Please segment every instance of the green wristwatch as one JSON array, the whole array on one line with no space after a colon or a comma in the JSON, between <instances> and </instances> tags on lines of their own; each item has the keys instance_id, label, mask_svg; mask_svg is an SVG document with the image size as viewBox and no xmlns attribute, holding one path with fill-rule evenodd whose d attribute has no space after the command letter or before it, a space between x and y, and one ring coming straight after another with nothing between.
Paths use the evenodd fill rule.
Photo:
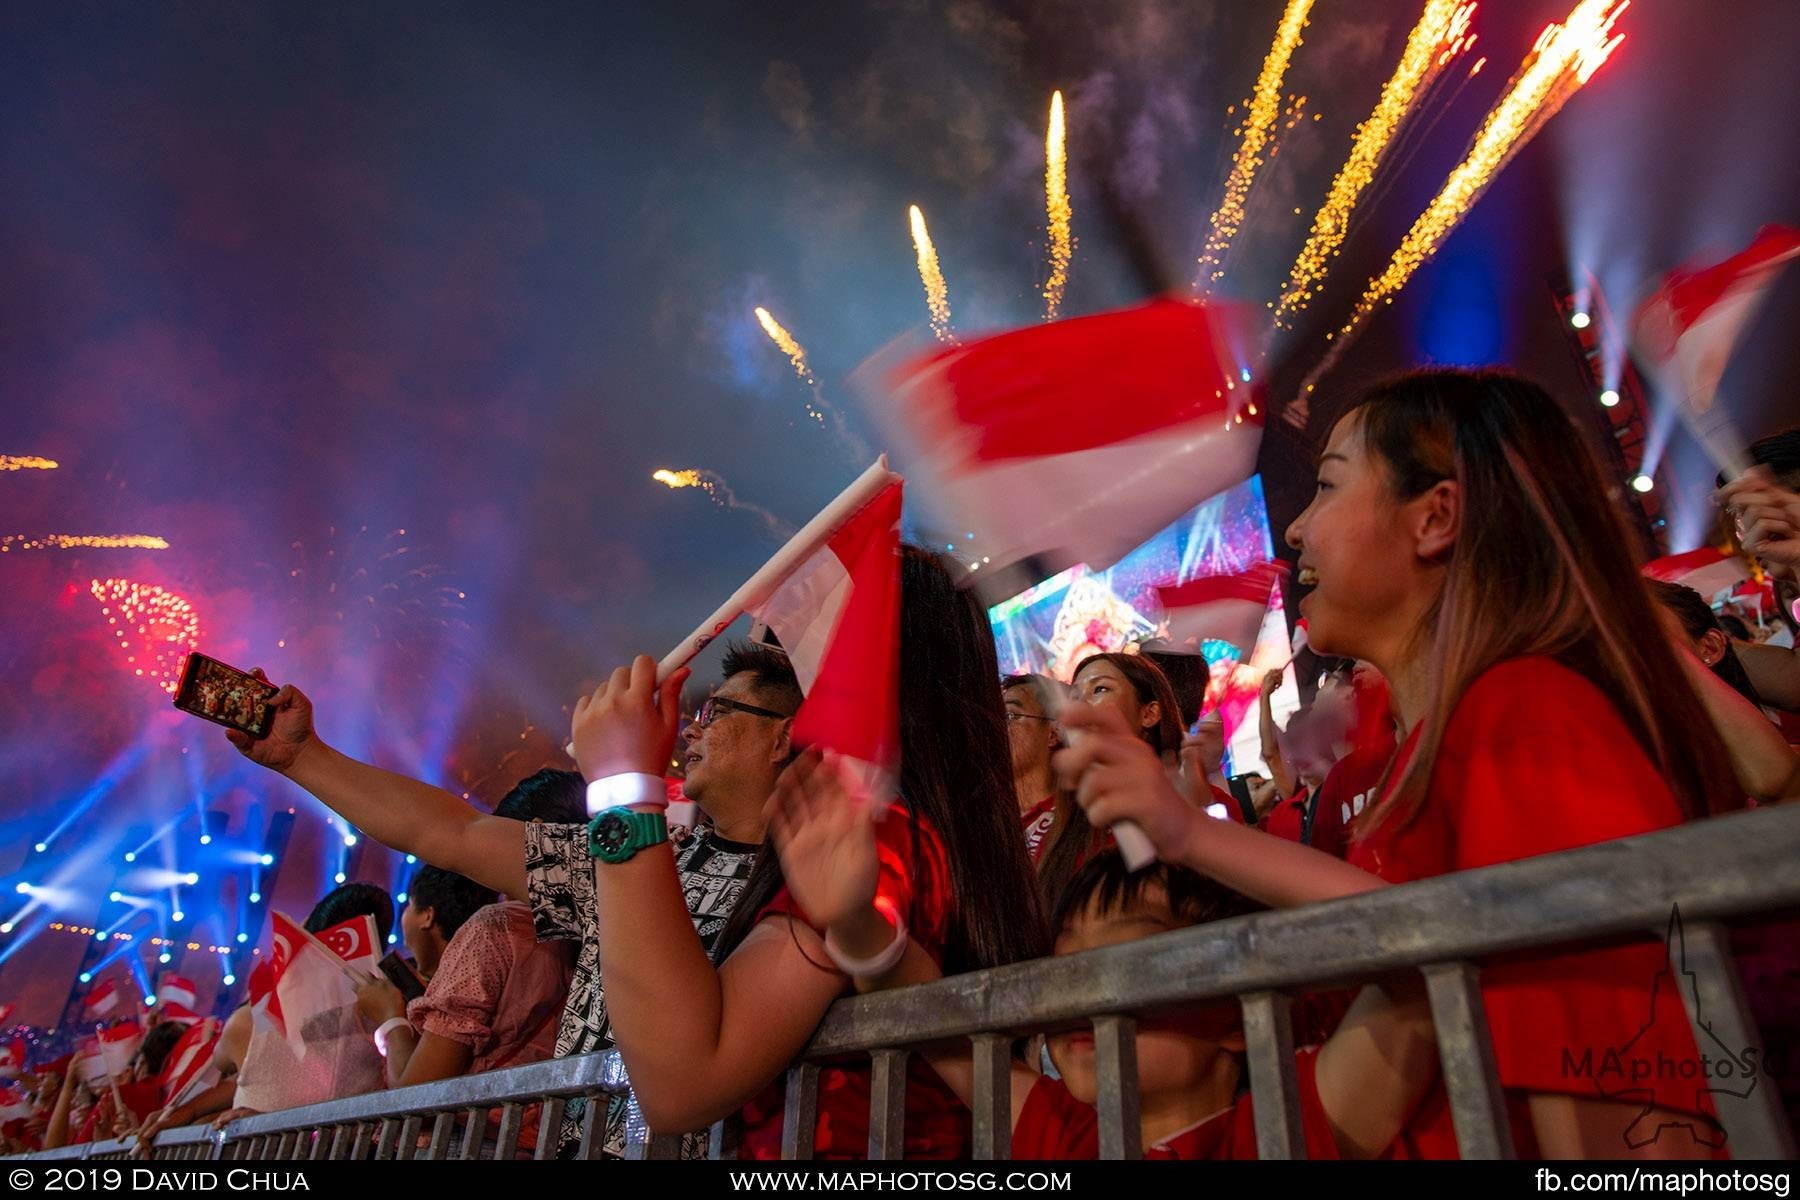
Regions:
<instances>
[{"instance_id":1,"label":"green wristwatch","mask_svg":"<svg viewBox=\"0 0 1800 1200\"><path fill-rule=\"evenodd\" d=\"M611 864L623 863L642 850L666 841L668 837L666 820L662 812L638 812L626 807L614 807L600 811L589 824L588 852L590 856Z\"/></svg>"}]
</instances>

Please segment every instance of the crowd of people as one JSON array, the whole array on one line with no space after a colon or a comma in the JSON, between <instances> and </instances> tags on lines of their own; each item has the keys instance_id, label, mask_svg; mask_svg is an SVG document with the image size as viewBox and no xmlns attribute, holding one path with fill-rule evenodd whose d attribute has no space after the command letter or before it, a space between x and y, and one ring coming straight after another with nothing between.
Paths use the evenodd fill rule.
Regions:
<instances>
[{"instance_id":1,"label":"crowd of people","mask_svg":"<svg viewBox=\"0 0 1800 1200\"><path fill-rule=\"evenodd\" d=\"M413 883L398 922L424 990L409 1002L388 978L370 978L346 1009L313 1017L301 1048L246 1005L229 1015L212 1046L217 1081L180 1099L126 1086L158 1078L176 1036L152 1029L127 1080L89 1095L72 1070L38 1076L30 1136L9 1136L12 1148L133 1132L148 1145L162 1129L608 1048L620 1051L640 1114L653 1130L690 1132L735 1115L744 1157L780 1154L784 1074L838 998L1147 937L1253 912L1316 903L1800 798L1793 720L1800 710L1794 603L1800 567L1800 431L1756 443L1756 467L1716 493L1743 553L1783 601L1754 632L1689 589L1643 579L1626 524L1584 439L1548 393L1507 372L1435 369L1372 387L1337 421L1319 458L1316 496L1284 534L1296 557L1308 648L1264 681L1258 718L1265 772L1225 774L1225 734L1184 671L1148 652L1091 654L1063 680L1000 673L987 616L944 558L903 548L899 696L901 755L895 795L873 794L842 759L794 740L803 688L779 647L744 642L725 656L722 681L684 724L678 706L686 671L659 683L649 657L619 668L573 711L575 771L539 771L487 813L438 788L350 758L325 741L301 687L280 687L268 737L226 734L248 758L289 778L371 838L431 865ZM1646 941L1489 963L1480 984L1515 1144L1526 1157L1715 1156L1721 1151L1710 1096L1690 1086L1626 1098L1568 1073L1565 1055L1621 1047L1681 1064L1699 1059L1687 1019L1652 1021L1665 948ZM1457 1154L1424 987L1414 975L1299 996L1294 1011L1299 1110L1309 1158L1443 1157ZM1241 1018L1233 1005L1215 1005L1138 1022L1141 1143L1152 1158L1255 1157ZM1020 1042L1012 1061L1012 1152L1023 1159L1096 1157L1098 1080L1092 1031L1065 1029ZM908 1059L904 1148L908 1158L966 1157L974 1072L967 1052L936 1048ZM1771 1045L1792 1033L1800 971L1793 928L1767 922L1739 934L1752 1000ZM815 1154L857 1158L868 1150L870 1068L829 1063L820 1072ZM314 932L366 912L387 932L395 906L379 888L351 883L325 897L306 922ZM1156 849L1153 865L1132 871L1110 831L1133 822ZM587 1113L571 1102L556 1129L529 1129L572 1155ZM1282 727L1271 699L1290 676L1306 702ZM622 1151L627 1101L606 1113L605 1150ZM676 790L697 812L691 827L669 827L663 813Z\"/></svg>"}]
</instances>

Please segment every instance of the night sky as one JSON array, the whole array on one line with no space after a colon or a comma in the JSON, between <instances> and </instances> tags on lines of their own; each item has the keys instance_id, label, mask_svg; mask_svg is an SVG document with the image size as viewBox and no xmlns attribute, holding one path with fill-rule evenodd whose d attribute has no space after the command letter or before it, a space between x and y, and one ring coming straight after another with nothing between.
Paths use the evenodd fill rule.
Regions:
<instances>
[{"instance_id":1,"label":"night sky","mask_svg":"<svg viewBox=\"0 0 1800 1200\"><path fill-rule=\"evenodd\" d=\"M667 649L777 547L767 520L650 482L659 466L716 471L740 500L797 526L855 474L876 437L844 380L860 361L926 319L905 218L908 203L925 209L964 334L1033 321L1043 274L1043 121L1052 88L1068 97L1076 253L1066 313L1098 312L1189 281L1232 151L1230 106L1247 96L1283 6L1278 2L685 2L664 4L9 4L0 21L0 453L55 458L60 470L0 473L1 534L153 533L172 549L17 552L0 557L0 869L66 893L0 946L0 999L25 998L24 1020L53 1020L83 940L34 930L47 919L111 924L106 888L129 886L119 854L169 826L156 853L205 876L188 905L202 943L236 934L245 878L197 846L202 809L228 812L227 842L256 843L270 813L293 804L301 820L275 903L299 917L337 871L338 839L315 804L274 777L241 768L218 730L167 712L167 696L129 669L87 586L114 575L176 591L199 610L203 650L312 692L328 740L490 803L530 769L562 761L567 704L626 654ZM1800 130L1787 110L1800 7L1783 0L1636 0L1622 21L1626 44L1522 156L1319 390L1324 415L1368 377L1416 362L1512 362L1588 405L1551 283L1592 274L1623 313L1664 269L1738 248L1764 222L1800 223ZM1261 305L1275 293L1318 201L1419 12L1412 0L1319 0L1285 86L1307 109L1254 191L1224 291ZM1565 15L1569 0L1487 0L1477 18L1486 72L1422 119L1403 165L1364 210L1313 319L1282 344L1272 378L1292 385L1438 185L1544 23ZM1725 381L1724 400L1751 437L1800 420L1790 387L1800 280L1782 284ZM1673 549L1693 545L1708 471L1677 431L1664 469ZM1309 440L1272 430L1263 462L1277 532L1305 500ZM802 342L848 436L808 418L809 393L751 316L763 304ZM366 843L348 853L349 875L396 885L402 864ZM184 966L209 991L221 968L201 953ZM75 813L45 855L31 847Z\"/></svg>"}]
</instances>

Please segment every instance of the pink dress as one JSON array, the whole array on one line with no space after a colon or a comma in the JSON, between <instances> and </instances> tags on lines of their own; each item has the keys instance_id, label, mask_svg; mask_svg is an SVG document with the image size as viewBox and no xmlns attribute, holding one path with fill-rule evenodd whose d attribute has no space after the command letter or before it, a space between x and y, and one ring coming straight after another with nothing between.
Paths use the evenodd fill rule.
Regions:
<instances>
[{"instance_id":1,"label":"pink dress","mask_svg":"<svg viewBox=\"0 0 1800 1200\"><path fill-rule=\"evenodd\" d=\"M575 944L567 941L537 942L531 907L517 901L505 901L481 908L462 925L450 941L424 995L410 1002L407 1018L415 1028L469 1046L473 1052L470 1074L552 1058L559 1024L573 971Z\"/></svg>"}]
</instances>

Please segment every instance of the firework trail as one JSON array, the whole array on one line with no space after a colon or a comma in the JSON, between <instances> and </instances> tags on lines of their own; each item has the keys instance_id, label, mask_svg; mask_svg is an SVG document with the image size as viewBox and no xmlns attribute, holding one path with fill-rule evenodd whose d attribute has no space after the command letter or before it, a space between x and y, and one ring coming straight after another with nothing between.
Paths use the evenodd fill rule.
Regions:
<instances>
[{"instance_id":1,"label":"firework trail","mask_svg":"<svg viewBox=\"0 0 1800 1200\"><path fill-rule=\"evenodd\" d=\"M1410 33L1399 62L1368 118L1358 127L1351 150L1313 220L1308 238L1297 258L1275 309L1276 326L1291 327L1291 315L1306 307L1316 293L1349 229L1350 217L1362 192L1369 186L1394 135L1415 108L1415 101L1453 57L1472 42L1467 31L1476 5L1462 0L1428 0L1421 18Z\"/></svg>"},{"instance_id":2,"label":"firework trail","mask_svg":"<svg viewBox=\"0 0 1800 1200\"><path fill-rule=\"evenodd\" d=\"M1244 219L1245 202L1264 157L1272 129L1282 110L1282 82L1294 51L1299 47L1313 0L1288 0L1286 9L1256 83L1243 128L1243 133L1219 207L1213 214L1209 236L1200 258L1196 286L1205 291L1223 275L1225 256Z\"/></svg>"},{"instance_id":3,"label":"firework trail","mask_svg":"<svg viewBox=\"0 0 1800 1200\"><path fill-rule=\"evenodd\" d=\"M1045 320L1052 321L1058 317L1063 300L1074 249L1072 230L1072 208L1067 188L1067 156L1064 111L1062 93L1058 90L1053 93L1046 139L1046 192L1049 274L1042 294L1045 302Z\"/></svg>"},{"instance_id":4,"label":"firework trail","mask_svg":"<svg viewBox=\"0 0 1800 1200\"><path fill-rule=\"evenodd\" d=\"M0 553L49 549L99 548L104 549L145 549L160 550L169 548L169 544L164 538L153 535L76 535L52 534L35 537L20 534L0 537Z\"/></svg>"},{"instance_id":5,"label":"firework trail","mask_svg":"<svg viewBox=\"0 0 1800 1200\"><path fill-rule=\"evenodd\" d=\"M702 491L720 507L746 512L757 517L769 532L778 539L785 541L797 531L765 508L739 499L722 477L713 472L699 469L674 469L662 468L653 472L651 478L672 490L692 488Z\"/></svg>"},{"instance_id":6,"label":"firework trail","mask_svg":"<svg viewBox=\"0 0 1800 1200\"><path fill-rule=\"evenodd\" d=\"M58 468L60 464L53 460L36 456L22 456L0 455L0 471L35 470L53 470Z\"/></svg>"},{"instance_id":7,"label":"firework trail","mask_svg":"<svg viewBox=\"0 0 1800 1200\"><path fill-rule=\"evenodd\" d=\"M1306 420L1308 395L1377 307L1387 304L1441 244L1504 166L1592 76L1624 39L1612 32L1630 0L1580 0L1564 23L1547 26L1513 78L1504 96L1488 114L1464 159L1450 173L1444 185L1412 226L1383 272L1371 280L1346 323L1329 338L1335 345L1302 383L1299 399L1288 406L1287 420L1298 425Z\"/></svg>"},{"instance_id":8,"label":"firework trail","mask_svg":"<svg viewBox=\"0 0 1800 1200\"><path fill-rule=\"evenodd\" d=\"M785 327L775 320L766 308L757 307L753 310L764 332L787 356L797 376L810 390L811 397L806 406L809 417L822 426L826 425L829 416L831 429L844 449L858 462L871 457L867 447L849 428L841 412L826 397L806 358L805 350Z\"/></svg>"},{"instance_id":9,"label":"firework trail","mask_svg":"<svg viewBox=\"0 0 1800 1200\"><path fill-rule=\"evenodd\" d=\"M185 655L199 646L200 620L192 605L183 597L161 587L120 578L92 579L89 591L98 603L129 666L138 677L146 677L171 694L177 689Z\"/></svg>"},{"instance_id":10,"label":"firework trail","mask_svg":"<svg viewBox=\"0 0 1800 1200\"><path fill-rule=\"evenodd\" d=\"M931 316L930 324L934 335L941 342L954 343L955 339L950 327L951 313L946 284L940 267L937 253L929 235L922 212L916 204L909 209L912 238L917 252L918 268Z\"/></svg>"}]
</instances>

